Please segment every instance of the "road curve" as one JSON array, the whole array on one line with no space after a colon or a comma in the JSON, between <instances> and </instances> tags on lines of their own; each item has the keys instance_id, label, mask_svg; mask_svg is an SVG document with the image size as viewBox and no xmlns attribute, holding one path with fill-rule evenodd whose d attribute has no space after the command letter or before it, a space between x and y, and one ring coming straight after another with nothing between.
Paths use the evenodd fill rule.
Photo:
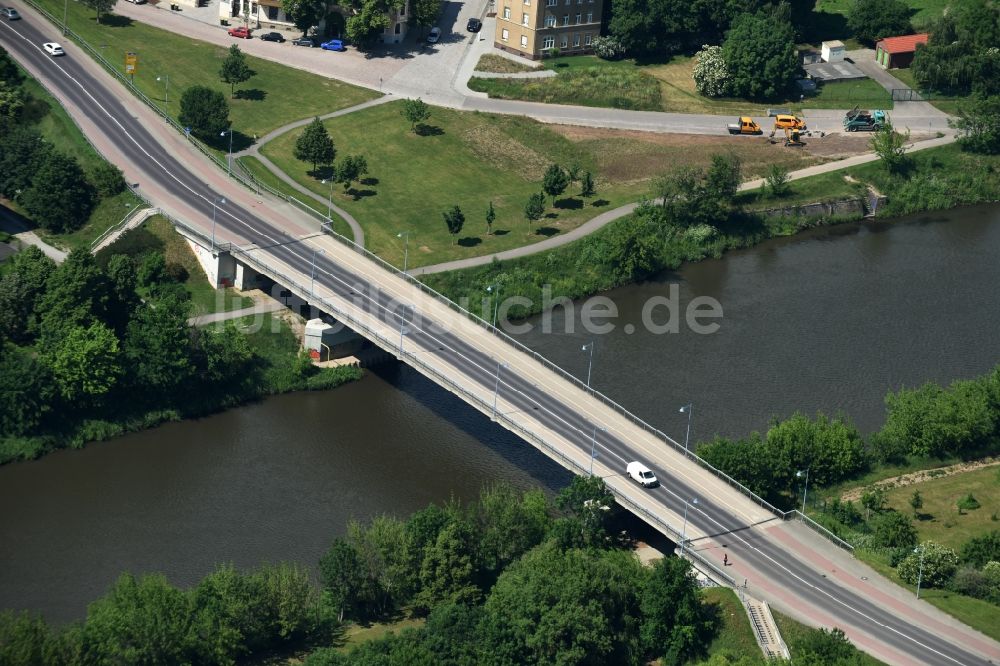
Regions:
<instances>
[{"instance_id":1,"label":"road curve","mask_svg":"<svg viewBox=\"0 0 1000 666\"><path fill-rule=\"evenodd\" d=\"M1000 646L975 632L947 625L928 609L907 606L899 610L878 601L885 593L858 583L851 587L823 574L817 563L823 553L807 556L772 537L771 526L755 526L743 504L721 491L716 493L678 467L668 466L645 444L602 429L603 413L586 394L559 390L554 382L541 387L534 381L543 376L511 372L499 377L497 349L517 368L527 365L521 354L493 339L476 339L438 316L439 306L409 312L398 296L412 290L406 283L359 255L328 251L319 255L307 241L296 240L264 210L242 205L239 187L227 182L222 189L231 200L225 207L216 206L220 192L168 149L170 129L161 124L153 125L134 115L122 98L129 93L79 61L84 56L69 44L65 58L51 59L41 51L39 44L52 39L56 30L27 18L15 24L0 23L0 38L8 50L87 117L94 130L113 145L131 169L137 169L195 218L189 221L208 227L215 213L219 238L250 243L270 262L284 264L306 277L315 266L316 286L392 331L398 329L410 355L425 354L456 369L456 379L481 394L497 395L504 411L524 413L573 447L572 455L589 457L593 442L601 453L600 468L620 474L626 460L645 459L665 483L641 496L664 515L677 516L691 497L703 498L690 512L688 535L698 535L701 544L723 541L731 558L740 564L733 570L788 598L786 606L816 624L839 625L868 650L895 663L936 664L983 664L1000 660Z\"/></svg>"}]
</instances>

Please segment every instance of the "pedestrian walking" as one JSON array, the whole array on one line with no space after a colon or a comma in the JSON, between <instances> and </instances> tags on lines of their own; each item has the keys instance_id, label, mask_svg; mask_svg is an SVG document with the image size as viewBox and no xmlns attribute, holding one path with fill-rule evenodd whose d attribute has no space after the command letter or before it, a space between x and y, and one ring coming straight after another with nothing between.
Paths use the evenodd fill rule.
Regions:
<instances>
[{"instance_id":1,"label":"pedestrian walking","mask_svg":"<svg viewBox=\"0 0 1000 666\"><path fill-rule=\"evenodd\" d=\"M723 560L724 566L728 566L728 554L724 554L724 562Z\"/></svg>"}]
</instances>

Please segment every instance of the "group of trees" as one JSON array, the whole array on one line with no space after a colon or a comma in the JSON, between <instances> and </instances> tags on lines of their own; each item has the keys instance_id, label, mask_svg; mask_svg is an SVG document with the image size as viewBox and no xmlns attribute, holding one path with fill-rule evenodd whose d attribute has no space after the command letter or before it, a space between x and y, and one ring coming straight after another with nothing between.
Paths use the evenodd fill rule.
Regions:
<instances>
[{"instance_id":1,"label":"group of trees","mask_svg":"<svg viewBox=\"0 0 1000 666\"><path fill-rule=\"evenodd\" d=\"M32 246L14 256L0 283L0 438L36 438L43 442L65 436L85 441L99 436L102 419L112 422L134 418L146 410L174 408L243 374L253 357L246 338L231 327L216 331L188 328L186 292L175 280L184 277L184 268L164 263L162 255L150 254L138 262L126 255L114 255L103 268L88 251L75 250L58 266Z\"/></svg>"},{"instance_id":2,"label":"group of trees","mask_svg":"<svg viewBox=\"0 0 1000 666\"><path fill-rule=\"evenodd\" d=\"M35 222L44 229L58 233L75 231L85 223L100 199L114 196L124 190L125 184L121 171L109 163L101 161L87 174L75 158L60 152L35 129L34 124L38 117L36 110L30 118L24 114L30 97L22 88L24 76L5 50L0 46L0 195L18 202ZM38 109L41 103L36 99L33 108Z\"/></svg>"},{"instance_id":3,"label":"group of trees","mask_svg":"<svg viewBox=\"0 0 1000 666\"><path fill-rule=\"evenodd\" d=\"M341 183L346 193L350 193L353 184L369 173L367 161L363 155L349 155L335 163L337 152L335 145L321 120L317 117L307 125L304 131L297 138L293 153L294 157L301 161L312 163L314 176L319 177L319 167L333 167L329 178L334 182Z\"/></svg>"},{"instance_id":4,"label":"group of trees","mask_svg":"<svg viewBox=\"0 0 1000 666\"><path fill-rule=\"evenodd\" d=\"M912 32L910 17L911 11L909 6L901 0L855 0L848 11L847 20L848 27L859 40L869 45L873 45L882 38L908 34Z\"/></svg>"},{"instance_id":5,"label":"group of trees","mask_svg":"<svg viewBox=\"0 0 1000 666\"><path fill-rule=\"evenodd\" d=\"M596 186L592 173L588 171L583 171L579 165L573 164L568 168L564 168L558 164L551 164L544 172L541 191L530 195L525 207L524 215L527 221L535 222L541 219L545 212L546 195L552 198L552 206L556 206L557 197L565 193L572 184L579 183L580 188L579 197L590 198L596 195Z\"/></svg>"},{"instance_id":6,"label":"group of trees","mask_svg":"<svg viewBox=\"0 0 1000 666\"><path fill-rule=\"evenodd\" d=\"M999 95L1000 91L1000 9L996 4L987 0L957 0L949 4L948 11L931 26L928 44L917 48L912 67L913 74L921 89L956 95L974 93L985 96Z\"/></svg>"}]
</instances>

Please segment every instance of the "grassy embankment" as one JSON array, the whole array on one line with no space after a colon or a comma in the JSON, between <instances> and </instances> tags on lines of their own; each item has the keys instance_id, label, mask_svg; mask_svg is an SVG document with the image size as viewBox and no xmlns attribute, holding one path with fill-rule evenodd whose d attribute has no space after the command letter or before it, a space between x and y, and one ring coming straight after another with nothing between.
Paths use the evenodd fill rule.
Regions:
<instances>
[{"instance_id":1,"label":"grassy embankment","mask_svg":"<svg viewBox=\"0 0 1000 666\"><path fill-rule=\"evenodd\" d=\"M927 479L890 489L887 493L887 505L905 516L911 517L920 543L931 540L956 550L969 539L1000 528L997 518L1000 513L1000 471L995 466L958 473L953 475ZM1000 609L986 601L970 597L945 589L925 588L921 588L921 598L972 627L995 639L1000 641L1000 626L996 621ZM855 488L866 487L875 481L927 468L926 461L913 461L899 468L880 468L862 481L823 490L820 496L829 499L840 497ZM901 581L886 554L860 548L856 550L857 557L897 584L915 592L915 586ZM956 504L958 499L970 493L982 504L979 509L959 512ZM924 504L916 514L909 503L914 491L919 491ZM939 467L942 461L936 461Z\"/></svg>"},{"instance_id":2,"label":"grassy embankment","mask_svg":"<svg viewBox=\"0 0 1000 666\"><path fill-rule=\"evenodd\" d=\"M516 73L534 71L539 67L532 67L499 55L491 54L485 54L480 57L474 71L497 73Z\"/></svg>"},{"instance_id":3,"label":"grassy embankment","mask_svg":"<svg viewBox=\"0 0 1000 666\"><path fill-rule=\"evenodd\" d=\"M22 114L22 121L32 126L59 152L75 158L88 177L105 161L96 151L60 104L35 80L28 76L21 85L22 90L29 95L30 99ZM106 230L117 224L134 208L143 202L127 189L120 194L101 200L82 227L70 233L53 233L37 227L34 231L48 243L63 249L89 248L92 242ZM14 201L8 201L5 205L28 218L26 211Z\"/></svg>"},{"instance_id":4,"label":"grassy embankment","mask_svg":"<svg viewBox=\"0 0 1000 666\"><path fill-rule=\"evenodd\" d=\"M324 122L341 154L364 154L371 173L352 196L337 185L333 200L357 218L365 229L367 248L398 266L403 264L404 240L397 234L410 230L408 262L411 267L488 254L530 244L567 231L605 211L640 198L648 192L652 180L674 164L703 166L714 152L732 151L741 157L748 175L764 173L768 164L778 163L792 170L820 161L817 157L742 137L668 137L648 133L551 126L528 119L434 108L424 135L415 134L400 114L400 103L389 103ZM530 194L540 191L543 173L552 162L565 166L575 163L594 174L598 195L588 200L578 196L579 184L571 185L554 206L548 197L546 216L534 224L526 222L523 209ZM300 129L278 137L261 148L264 154L279 168L320 196L329 196L329 187L307 173L311 166L294 159L292 151ZM459 205L467 218L461 234L450 236L441 213L453 205ZM485 213L491 200L497 212L493 235L486 235ZM378 132L355 132L357 125L380 127Z\"/></svg>"},{"instance_id":5,"label":"grassy embankment","mask_svg":"<svg viewBox=\"0 0 1000 666\"><path fill-rule=\"evenodd\" d=\"M792 182L787 195L780 197L757 192L738 195L737 203L763 208L855 195L868 183L891 197L880 209L879 216L884 217L990 201L1000 200L1000 157L967 154L953 145L918 152L911 155L912 165L907 174L890 176L878 162L867 164ZM601 260L620 243L621 232L616 226L630 224L629 218L615 222L586 238L543 253L480 267L422 277L427 284L456 300L468 298L470 302L479 303L487 286L502 283L505 296L524 295L532 301L532 307L511 310L513 317L537 313L542 303L541 285L551 285L552 295L578 298L619 286L635 279L610 270ZM769 237L792 234L806 227L840 221L826 219L770 218L754 221L754 217L736 217L725 227L706 233L702 230L666 229L662 239L656 241L656 271L676 267L684 262L719 256L728 249L751 246ZM862 185L846 181L845 176L851 177Z\"/></svg>"},{"instance_id":6,"label":"grassy embankment","mask_svg":"<svg viewBox=\"0 0 1000 666\"><path fill-rule=\"evenodd\" d=\"M541 79L499 79L471 78L469 88L497 98L635 110L732 115L765 115L768 107L788 107L799 112L803 108L850 108L856 104L887 109L893 108L890 96L880 85L869 79L828 83L821 87L818 93L802 101L796 96L764 104L731 98L707 98L697 93L692 76L694 57L676 56L665 63L647 64L632 60L608 61L592 56L568 56L543 60L544 66L558 72L557 77Z\"/></svg>"}]
</instances>

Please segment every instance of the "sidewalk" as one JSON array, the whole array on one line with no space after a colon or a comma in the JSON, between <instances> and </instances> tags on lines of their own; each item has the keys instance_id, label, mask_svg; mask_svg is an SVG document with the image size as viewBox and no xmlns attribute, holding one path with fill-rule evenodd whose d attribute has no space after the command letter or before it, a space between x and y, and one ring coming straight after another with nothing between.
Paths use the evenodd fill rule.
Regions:
<instances>
[{"instance_id":1,"label":"sidewalk","mask_svg":"<svg viewBox=\"0 0 1000 666\"><path fill-rule=\"evenodd\" d=\"M57 263L61 263L66 257L68 253L44 242L28 225L19 215L4 206L0 206L0 229L8 233L25 245L31 245L40 249L44 254Z\"/></svg>"}]
</instances>

